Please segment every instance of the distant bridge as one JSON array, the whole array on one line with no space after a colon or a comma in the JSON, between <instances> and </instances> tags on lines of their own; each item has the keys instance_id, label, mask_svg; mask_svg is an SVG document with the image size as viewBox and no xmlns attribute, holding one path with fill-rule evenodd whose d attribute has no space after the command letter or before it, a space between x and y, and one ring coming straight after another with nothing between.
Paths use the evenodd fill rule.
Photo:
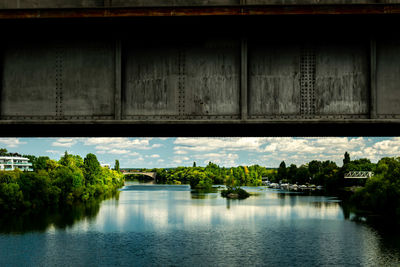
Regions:
<instances>
[{"instance_id":1,"label":"distant bridge","mask_svg":"<svg viewBox=\"0 0 400 267\"><path fill-rule=\"evenodd\" d=\"M123 175L142 175L150 177L155 180L156 180L156 172L123 172Z\"/></svg>"},{"instance_id":2,"label":"distant bridge","mask_svg":"<svg viewBox=\"0 0 400 267\"><path fill-rule=\"evenodd\" d=\"M373 172L369 171L351 171L347 173L345 173L344 178L347 179L366 179L371 178L374 174Z\"/></svg>"}]
</instances>

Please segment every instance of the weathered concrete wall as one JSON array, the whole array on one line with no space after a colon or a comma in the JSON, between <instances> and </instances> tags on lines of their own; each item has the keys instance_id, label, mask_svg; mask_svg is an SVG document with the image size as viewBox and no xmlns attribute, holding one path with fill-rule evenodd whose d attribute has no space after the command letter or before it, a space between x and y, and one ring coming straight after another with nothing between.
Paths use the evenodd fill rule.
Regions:
<instances>
[{"instance_id":1,"label":"weathered concrete wall","mask_svg":"<svg viewBox=\"0 0 400 267\"><path fill-rule=\"evenodd\" d=\"M155 6L206 6L229 5L294 5L315 4L319 5L334 4L369 4L384 3L389 4L396 3L400 3L400 0L241 0L164 0L0 0L0 9L13 8L71 8L94 7L132 7Z\"/></svg>"}]
</instances>

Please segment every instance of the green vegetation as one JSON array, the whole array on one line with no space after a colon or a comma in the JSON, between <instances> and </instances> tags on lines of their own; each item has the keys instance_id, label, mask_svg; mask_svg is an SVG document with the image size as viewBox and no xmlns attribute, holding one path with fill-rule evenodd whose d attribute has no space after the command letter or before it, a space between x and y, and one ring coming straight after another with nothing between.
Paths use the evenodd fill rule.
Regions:
<instances>
[{"instance_id":1,"label":"green vegetation","mask_svg":"<svg viewBox=\"0 0 400 267\"><path fill-rule=\"evenodd\" d=\"M257 186L262 185L262 177L275 172L260 166L254 165L249 167L243 166L228 168L222 167L210 162L206 167L198 167L194 162L193 167L180 167L168 170L164 169L155 169L149 170L157 173L157 180L159 183L172 184L190 184L192 188L202 189L212 187L213 184L226 184L230 179L235 179L239 185Z\"/></svg>"},{"instance_id":2,"label":"green vegetation","mask_svg":"<svg viewBox=\"0 0 400 267\"><path fill-rule=\"evenodd\" d=\"M292 163L288 168L283 160L281 163L276 175L270 175L268 179L272 182L278 182L294 184L311 184L324 186L327 192L336 192L348 186L362 186L366 183L364 179L356 180L344 180L344 174L350 171L374 171L376 167L375 164L371 163L369 159L361 159L350 161L350 155L346 152L344 156L343 165L342 167L338 167L336 163L332 161L320 161L314 160L299 167Z\"/></svg>"},{"instance_id":3,"label":"green vegetation","mask_svg":"<svg viewBox=\"0 0 400 267\"><path fill-rule=\"evenodd\" d=\"M367 180L365 187L358 189L351 198L353 204L359 209L385 215L392 218L400 224L400 157L394 158L386 158L381 159L376 165L375 172L375 176Z\"/></svg>"},{"instance_id":4,"label":"green vegetation","mask_svg":"<svg viewBox=\"0 0 400 267\"><path fill-rule=\"evenodd\" d=\"M400 157L394 158L383 158L376 164L372 163L369 159L350 160L350 156L347 152L344 154L343 167L338 167L333 161L312 161L298 168L293 164L287 169L284 162L281 163L276 176L271 179L275 182L281 180L284 182L304 184L308 183L324 186L327 192L342 194L346 192L349 197L350 203L359 211L364 211L371 212L393 218L400 224ZM372 178L366 179L344 179L344 174L350 171L371 171L375 174Z\"/></svg>"},{"instance_id":5,"label":"green vegetation","mask_svg":"<svg viewBox=\"0 0 400 267\"><path fill-rule=\"evenodd\" d=\"M41 209L47 207L56 207L63 204L71 204L78 201L85 202L91 199L113 191L122 186L124 182L124 178L122 174L117 171L106 168L102 168L94 154L89 154L83 159L77 155L70 155L66 152L64 156L57 162L46 157L27 156L33 164L34 172L23 172L19 170L11 171L0 171L0 211L9 211L35 209Z\"/></svg>"},{"instance_id":6,"label":"green vegetation","mask_svg":"<svg viewBox=\"0 0 400 267\"><path fill-rule=\"evenodd\" d=\"M118 172L120 172L120 169L119 160L115 160L115 165L114 170Z\"/></svg>"},{"instance_id":7,"label":"green vegetation","mask_svg":"<svg viewBox=\"0 0 400 267\"><path fill-rule=\"evenodd\" d=\"M395 217L400 223L400 158L383 158L376 165L368 159L351 160L350 155L346 152L343 159L343 167L338 167L334 161L319 161L315 160L300 166L293 164L287 165L283 160L277 169L270 169L256 165L225 168L210 162L206 167L199 167L194 161L192 167L179 167L171 169L154 169L142 171L157 172L157 182L168 184L190 184L193 189L208 190L215 184L220 185L225 184L228 188L220 193L225 197L245 198L250 195L239 186L262 186L262 178L266 178L271 182L278 182L294 184L311 184L324 186L326 192L340 194L346 192L354 206L359 210L363 210ZM124 178L119 169L119 161L115 160L115 169L102 168L94 154L89 154L83 159L79 156L66 153L58 162L45 157L37 157L29 155L25 155L33 165L34 172L0 171L0 211L39 209L45 207L56 207L62 204L70 204L78 201L84 202L104 194L114 191L123 185ZM350 171L373 171L376 175L369 179L344 179L344 174ZM15 155L15 153L8 153L6 149L0 149L0 155Z\"/></svg>"},{"instance_id":8,"label":"green vegetation","mask_svg":"<svg viewBox=\"0 0 400 267\"><path fill-rule=\"evenodd\" d=\"M228 198L233 198L244 199L250 196L250 194L246 191L243 189L239 187L235 188L229 187L225 190L222 190L221 192L221 196Z\"/></svg>"}]
</instances>

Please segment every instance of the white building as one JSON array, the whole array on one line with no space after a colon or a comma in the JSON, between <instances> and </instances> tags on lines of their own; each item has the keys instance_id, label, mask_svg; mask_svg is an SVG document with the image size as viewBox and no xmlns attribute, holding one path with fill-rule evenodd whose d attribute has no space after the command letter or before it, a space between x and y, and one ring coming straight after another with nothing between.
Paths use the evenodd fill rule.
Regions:
<instances>
[{"instance_id":1,"label":"white building","mask_svg":"<svg viewBox=\"0 0 400 267\"><path fill-rule=\"evenodd\" d=\"M0 156L0 170L4 171L11 171L17 169L19 169L23 171L33 171L32 167L32 163L29 163L29 159L27 158L22 157L4 156Z\"/></svg>"}]
</instances>

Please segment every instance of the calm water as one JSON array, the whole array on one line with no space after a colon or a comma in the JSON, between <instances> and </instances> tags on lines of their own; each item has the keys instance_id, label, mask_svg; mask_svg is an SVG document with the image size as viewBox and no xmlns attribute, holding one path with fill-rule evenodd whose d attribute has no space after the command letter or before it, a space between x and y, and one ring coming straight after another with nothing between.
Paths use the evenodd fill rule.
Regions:
<instances>
[{"instance_id":1,"label":"calm water","mask_svg":"<svg viewBox=\"0 0 400 267\"><path fill-rule=\"evenodd\" d=\"M339 200L332 197L292 194L261 187L257 188L245 187L248 191L259 193L245 200L228 200L221 198L219 193L193 193L188 186L136 185L128 183L117 197L85 206L79 206L59 214L48 214L18 218L8 217L0 220L0 266L245 266L400 266L400 236L389 229L384 231L363 222L355 221L357 217L345 210Z\"/></svg>"}]
</instances>

